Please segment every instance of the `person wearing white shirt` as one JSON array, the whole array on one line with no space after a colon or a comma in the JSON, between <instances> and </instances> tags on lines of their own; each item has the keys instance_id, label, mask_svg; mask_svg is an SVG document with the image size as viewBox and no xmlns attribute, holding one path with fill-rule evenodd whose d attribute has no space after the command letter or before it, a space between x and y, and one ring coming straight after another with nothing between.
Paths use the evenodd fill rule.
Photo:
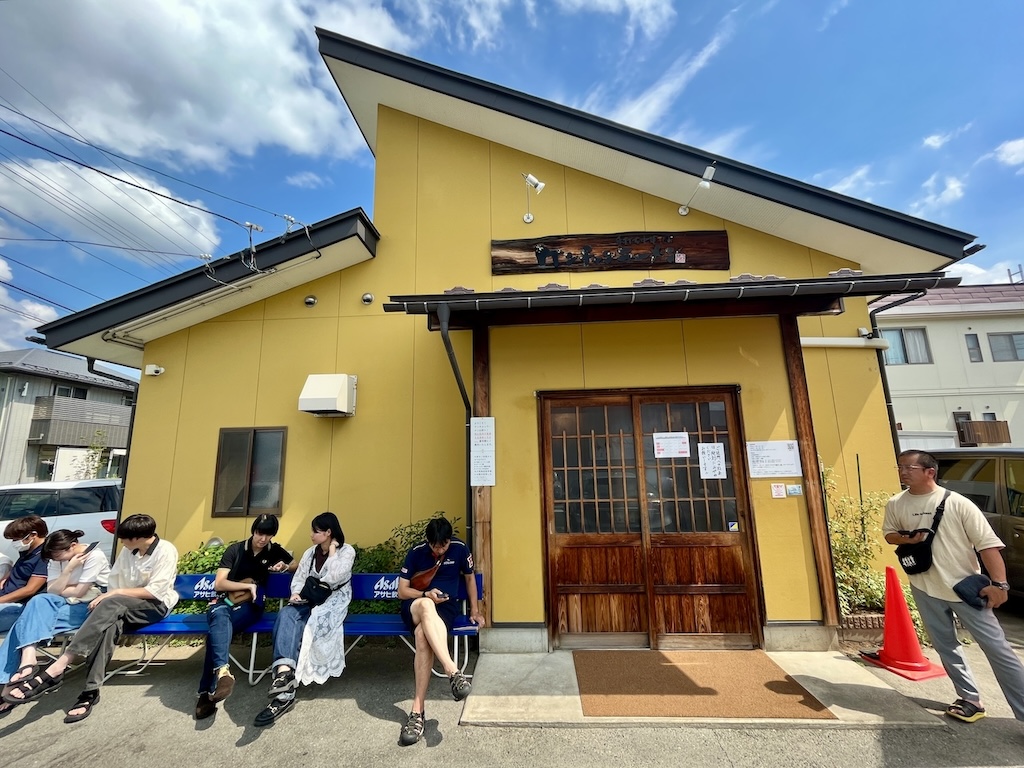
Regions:
<instances>
[{"instance_id":1,"label":"person wearing white shirt","mask_svg":"<svg viewBox=\"0 0 1024 768\"><path fill-rule=\"evenodd\" d=\"M88 669L84 689L64 719L65 723L77 722L89 716L100 698L99 690L117 638L126 625L146 625L157 621L166 616L179 600L173 586L177 573L178 554L174 545L156 535L156 521L149 515L137 514L120 521L116 534L123 546L109 575L107 591L89 601L89 615L63 654L43 671L3 694L4 701L19 704L30 701L61 686L67 667L85 656Z\"/></svg>"}]
</instances>

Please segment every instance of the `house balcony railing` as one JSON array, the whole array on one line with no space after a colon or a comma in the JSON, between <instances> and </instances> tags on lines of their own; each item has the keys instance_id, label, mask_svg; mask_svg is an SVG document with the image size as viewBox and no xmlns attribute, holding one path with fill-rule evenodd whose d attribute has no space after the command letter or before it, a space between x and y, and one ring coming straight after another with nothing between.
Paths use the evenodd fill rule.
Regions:
<instances>
[{"instance_id":1,"label":"house balcony railing","mask_svg":"<svg viewBox=\"0 0 1024 768\"><path fill-rule=\"evenodd\" d=\"M965 421L956 422L960 446L974 446L1000 444L1010 444L1011 438L1007 421Z\"/></svg>"},{"instance_id":2,"label":"house balcony railing","mask_svg":"<svg viewBox=\"0 0 1024 768\"><path fill-rule=\"evenodd\" d=\"M29 443L48 445L86 447L99 444L109 448L127 448L128 433L134 407L123 405L58 396L36 397L30 432Z\"/></svg>"}]
</instances>

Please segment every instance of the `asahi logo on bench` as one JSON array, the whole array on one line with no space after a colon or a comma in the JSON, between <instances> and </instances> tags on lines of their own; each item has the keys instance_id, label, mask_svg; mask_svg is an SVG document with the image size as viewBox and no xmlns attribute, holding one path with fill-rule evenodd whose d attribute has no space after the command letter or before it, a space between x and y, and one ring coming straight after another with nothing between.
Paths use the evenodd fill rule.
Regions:
<instances>
[{"instance_id":1,"label":"asahi logo on bench","mask_svg":"<svg viewBox=\"0 0 1024 768\"><path fill-rule=\"evenodd\" d=\"M192 599L213 599L216 595L216 591L214 585L214 579L205 576L197 581L194 586Z\"/></svg>"},{"instance_id":2,"label":"asahi logo on bench","mask_svg":"<svg viewBox=\"0 0 1024 768\"><path fill-rule=\"evenodd\" d=\"M381 577L373 586L373 599L393 599L397 598L398 584L398 577L397 575L392 578L385 576Z\"/></svg>"}]
</instances>

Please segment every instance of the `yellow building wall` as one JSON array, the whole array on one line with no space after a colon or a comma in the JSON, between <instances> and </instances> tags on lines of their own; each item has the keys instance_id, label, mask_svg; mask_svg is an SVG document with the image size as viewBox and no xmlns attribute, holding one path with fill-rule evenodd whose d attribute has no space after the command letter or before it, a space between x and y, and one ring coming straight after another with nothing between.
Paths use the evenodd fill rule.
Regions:
<instances>
[{"instance_id":1,"label":"yellow building wall","mask_svg":"<svg viewBox=\"0 0 1024 768\"><path fill-rule=\"evenodd\" d=\"M382 235L375 259L146 345L145 362L165 366L167 374L142 379L126 494L126 512L149 511L183 551L214 535L230 540L246 536L248 520L210 517L218 431L226 426L284 426L288 429L281 542L298 550L308 545L308 519L327 508L338 513L350 541L369 546L386 538L393 527L443 510L466 521L464 408L439 335L427 331L424 317L384 314L382 304L388 295L438 292L459 285L486 292L509 286L532 289L553 279L548 275L491 276L490 240L600 231L726 229L732 262L729 271L674 270L561 273L553 278L575 287L591 284L628 285L645 277L720 282L744 272L799 277L856 265L694 210L682 219L676 201L664 200L383 107L378 122L374 219ZM553 389L740 384L746 440L794 439L795 432L777 322L772 317L492 329L492 414L497 418L497 483L492 496L492 583L487 588L497 622L543 622L545 618L537 407L535 391ZM818 448L825 463L841 467L847 477L859 454L867 486L893 480L885 410L873 350L812 350L805 353ZM768 480L750 484L768 621L821 618L803 498L771 499ZM356 417L322 420L297 411L297 397L307 373L341 372L359 375ZM865 302L851 299L840 317L800 319L801 334L849 336L868 323ZM470 334L456 331L451 335L467 386L472 374ZM529 198L534 224L525 225L524 171L546 181L544 193ZM367 291L377 298L369 307L358 300ZM319 298L313 309L301 301L309 293Z\"/></svg>"}]
</instances>

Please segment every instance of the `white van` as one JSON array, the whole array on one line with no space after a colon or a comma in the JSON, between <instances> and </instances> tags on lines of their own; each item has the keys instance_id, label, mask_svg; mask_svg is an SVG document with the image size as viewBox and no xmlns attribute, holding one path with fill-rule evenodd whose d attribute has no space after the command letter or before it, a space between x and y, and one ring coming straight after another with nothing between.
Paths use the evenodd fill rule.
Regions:
<instances>
[{"instance_id":1,"label":"white van","mask_svg":"<svg viewBox=\"0 0 1024 768\"><path fill-rule=\"evenodd\" d=\"M937 480L939 484L958 492L975 502L988 519L994 530L1006 545L1002 553L1012 594L1024 597L1024 448L959 448L928 450L938 461Z\"/></svg>"},{"instance_id":2,"label":"white van","mask_svg":"<svg viewBox=\"0 0 1024 768\"><path fill-rule=\"evenodd\" d=\"M121 479L116 479L49 482L0 486L0 530L4 530L12 520L32 514L42 517L51 532L59 529L80 530L84 532L83 543L98 542L99 548L112 559L121 500ZM12 543L4 537L0 542L0 552L15 560L19 556Z\"/></svg>"}]
</instances>

